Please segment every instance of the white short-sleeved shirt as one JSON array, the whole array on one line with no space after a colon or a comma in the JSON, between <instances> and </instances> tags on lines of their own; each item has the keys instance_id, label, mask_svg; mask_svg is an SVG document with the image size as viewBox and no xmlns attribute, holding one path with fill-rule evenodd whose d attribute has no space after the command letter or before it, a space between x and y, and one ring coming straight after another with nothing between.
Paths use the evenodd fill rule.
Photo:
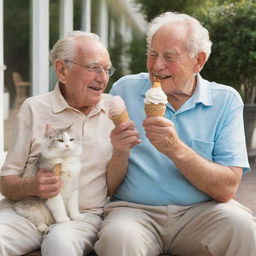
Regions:
<instances>
[{"instance_id":1,"label":"white short-sleeved shirt","mask_svg":"<svg viewBox=\"0 0 256 256\"><path fill-rule=\"evenodd\" d=\"M18 114L14 130L11 144L5 162L2 167L0 175L4 176L16 174L20 176L29 165L34 164L39 154L41 142L45 133L45 127L47 123L52 125L56 128L63 128L72 124L72 130L74 130L82 146L82 154L81 158L82 166L79 183L80 203L80 210L100 211L107 201L106 170L106 166L112 155L112 145L110 139L110 133L114 126L113 122L108 118L108 106L110 99L114 96L102 94L100 102L94 107L88 115L85 115L81 112L69 106L61 93L58 84L53 91L46 94L29 98L24 102Z\"/></svg>"}]
</instances>

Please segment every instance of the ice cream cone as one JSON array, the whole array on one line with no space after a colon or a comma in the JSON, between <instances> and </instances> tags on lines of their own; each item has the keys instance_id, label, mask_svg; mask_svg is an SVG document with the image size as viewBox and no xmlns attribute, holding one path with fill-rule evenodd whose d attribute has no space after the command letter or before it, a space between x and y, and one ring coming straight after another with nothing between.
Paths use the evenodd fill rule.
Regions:
<instances>
[{"instance_id":1,"label":"ice cream cone","mask_svg":"<svg viewBox=\"0 0 256 256\"><path fill-rule=\"evenodd\" d=\"M149 104L145 104L144 106L145 112L147 117L164 116L165 111L166 107L166 105L162 103L156 104L151 103Z\"/></svg>"},{"instance_id":2,"label":"ice cream cone","mask_svg":"<svg viewBox=\"0 0 256 256\"><path fill-rule=\"evenodd\" d=\"M167 97L163 91L162 92L161 84L159 80L155 78L151 88L145 93L144 108L145 112L147 117L164 116L164 115L166 108L167 101Z\"/></svg>"},{"instance_id":3,"label":"ice cream cone","mask_svg":"<svg viewBox=\"0 0 256 256\"><path fill-rule=\"evenodd\" d=\"M159 88L160 87L161 89L161 83L157 80L153 82L152 88Z\"/></svg>"},{"instance_id":4,"label":"ice cream cone","mask_svg":"<svg viewBox=\"0 0 256 256\"><path fill-rule=\"evenodd\" d=\"M125 122L129 120L129 116L127 111L126 108L125 104L123 100L120 96L114 96L110 103L109 108L109 115L110 119L114 122L115 125L119 125L120 123Z\"/></svg>"},{"instance_id":5,"label":"ice cream cone","mask_svg":"<svg viewBox=\"0 0 256 256\"><path fill-rule=\"evenodd\" d=\"M61 164L59 163L55 165L53 169L53 174L57 176L60 176L61 172Z\"/></svg>"},{"instance_id":6,"label":"ice cream cone","mask_svg":"<svg viewBox=\"0 0 256 256\"><path fill-rule=\"evenodd\" d=\"M120 123L125 122L129 120L129 116L127 110L125 109L122 113L116 116L112 116L110 117L112 121L113 121L115 125L119 125Z\"/></svg>"}]
</instances>

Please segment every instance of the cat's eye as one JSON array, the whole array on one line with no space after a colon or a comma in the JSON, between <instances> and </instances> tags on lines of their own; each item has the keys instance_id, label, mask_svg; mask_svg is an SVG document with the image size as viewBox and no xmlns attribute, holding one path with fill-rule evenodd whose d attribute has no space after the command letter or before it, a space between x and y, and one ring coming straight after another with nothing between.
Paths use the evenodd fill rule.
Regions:
<instances>
[{"instance_id":1,"label":"cat's eye","mask_svg":"<svg viewBox=\"0 0 256 256\"><path fill-rule=\"evenodd\" d=\"M71 138L70 141L74 141L74 138Z\"/></svg>"},{"instance_id":2,"label":"cat's eye","mask_svg":"<svg viewBox=\"0 0 256 256\"><path fill-rule=\"evenodd\" d=\"M63 139L57 139L58 142L64 142Z\"/></svg>"}]
</instances>

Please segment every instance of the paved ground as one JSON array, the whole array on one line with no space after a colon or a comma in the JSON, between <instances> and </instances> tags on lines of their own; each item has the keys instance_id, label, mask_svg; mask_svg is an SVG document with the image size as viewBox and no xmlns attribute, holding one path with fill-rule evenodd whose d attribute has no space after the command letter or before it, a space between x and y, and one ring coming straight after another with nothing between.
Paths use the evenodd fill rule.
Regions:
<instances>
[{"instance_id":1,"label":"paved ground","mask_svg":"<svg viewBox=\"0 0 256 256\"><path fill-rule=\"evenodd\" d=\"M254 216L256 216L256 164L255 159L254 159L250 161L251 169L251 171L243 175L241 183L238 189L237 194L235 198L238 201L249 208L253 211Z\"/></svg>"}]
</instances>

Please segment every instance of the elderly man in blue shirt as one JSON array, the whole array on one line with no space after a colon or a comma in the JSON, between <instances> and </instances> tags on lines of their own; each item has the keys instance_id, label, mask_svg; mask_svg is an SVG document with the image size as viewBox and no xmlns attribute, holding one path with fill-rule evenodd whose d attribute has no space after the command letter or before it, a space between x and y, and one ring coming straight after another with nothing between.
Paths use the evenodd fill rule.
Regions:
<instances>
[{"instance_id":1,"label":"elderly man in blue shirt","mask_svg":"<svg viewBox=\"0 0 256 256\"><path fill-rule=\"evenodd\" d=\"M211 53L211 42L207 31L196 19L184 14L167 12L154 19L150 24L147 36L148 48L147 66L148 72L125 76L115 83L111 91L112 95L120 95L125 101L130 117L139 133L141 143L135 146L130 142L139 140L134 134L130 135L132 121L122 123L113 130L111 136L116 161L109 164L107 175L109 189L112 199L105 210L105 217L95 248L98 256L154 256L164 253L181 256L256 256L256 224L250 210L241 205L233 199L241 179L242 173L249 170L244 134L243 119L243 103L240 96L233 88L205 80L199 74ZM168 100L165 116L146 118L144 111L144 103L145 93L151 86L154 76L159 79Z\"/></svg>"}]
</instances>

